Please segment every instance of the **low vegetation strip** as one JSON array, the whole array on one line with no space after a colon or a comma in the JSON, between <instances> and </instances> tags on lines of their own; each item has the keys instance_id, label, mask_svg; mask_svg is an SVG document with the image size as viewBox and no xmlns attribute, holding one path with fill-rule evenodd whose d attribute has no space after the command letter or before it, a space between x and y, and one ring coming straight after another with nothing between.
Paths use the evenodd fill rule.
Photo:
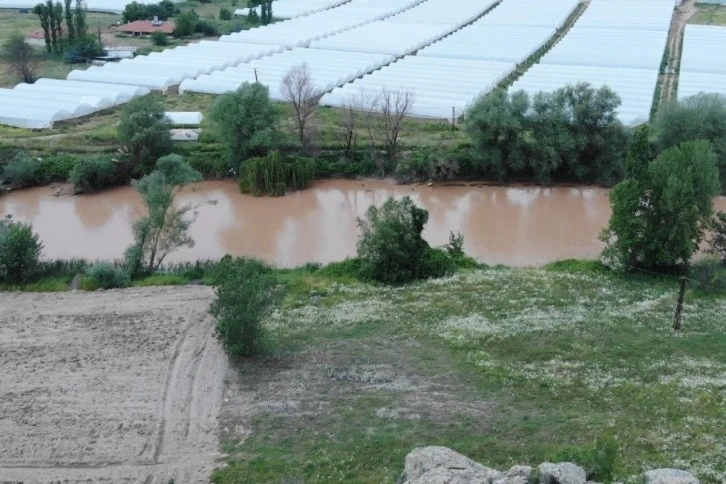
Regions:
<instances>
[{"instance_id":1,"label":"low vegetation strip","mask_svg":"<svg viewBox=\"0 0 726 484\"><path fill-rule=\"evenodd\" d=\"M724 323L726 299L696 292L687 295L683 332L676 334L670 329L677 295L677 280L617 275L588 262L537 269L494 268L464 271L453 276L392 288L335 279L318 272L299 273L282 305L264 321L278 347L275 355L248 361L227 392L222 424L230 465L214 475L214 483L304 480L308 482L394 482L400 475L405 454L418 445L448 446L490 467L504 468L517 463L535 465L573 446L588 448L600 437L614 438L620 448L614 474L621 479L656 467L679 467L694 472L705 483L720 483L726 480L726 440L718 429L726 414L724 395L726 367Z\"/></svg>"}]
</instances>

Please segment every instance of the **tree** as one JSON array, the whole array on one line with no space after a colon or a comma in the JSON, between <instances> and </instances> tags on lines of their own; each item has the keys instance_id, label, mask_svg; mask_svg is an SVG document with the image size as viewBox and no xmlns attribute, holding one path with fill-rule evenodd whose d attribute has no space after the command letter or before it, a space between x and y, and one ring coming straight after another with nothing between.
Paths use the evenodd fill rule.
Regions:
<instances>
[{"instance_id":1,"label":"tree","mask_svg":"<svg viewBox=\"0 0 726 484\"><path fill-rule=\"evenodd\" d=\"M126 258L130 274L134 275L143 272L153 273L158 270L168 254L181 247L193 247L194 243L188 233L193 219L186 216L192 209L191 205L176 209L173 205L175 196L184 184L201 180L201 174L195 170L179 155L173 154L159 158L155 171L132 183L141 196L148 213L134 224L133 229L135 242L126 250Z\"/></svg>"},{"instance_id":2,"label":"tree","mask_svg":"<svg viewBox=\"0 0 726 484\"><path fill-rule=\"evenodd\" d=\"M305 151L310 151L315 140L313 138L314 129L311 129L311 125L314 115L317 110L317 102L320 94L316 87L305 63L300 66L295 66L290 69L282 79L281 90L284 99L292 104L295 118L295 126L297 134L302 146Z\"/></svg>"},{"instance_id":3,"label":"tree","mask_svg":"<svg viewBox=\"0 0 726 484\"><path fill-rule=\"evenodd\" d=\"M396 158L399 138L402 126L402 121L409 113L413 107L414 101L414 93L409 90L402 90L390 91L384 88L380 94L378 108L381 114L379 121L385 142L386 153L389 161L394 162Z\"/></svg>"},{"instance_id":4,"label":"tree","mask_svg":"<svg viewBox=\"0 0 726 484\"><path fill-rule=\"evenodd\" d=\"M166 33L160 31L156 31L151 34L151 37L153 45L158 46L166 46L169 44L169 40Z\"/></svg>"},{"instance_id":5,"label":"tree","mask_svg":"<svg viewBox=\"0 0 726 484\"><path fill-rule=\"evenodd\" d=\"M38 265L43 246L39 239L38 235L33 232L31 225L18 222L13 222L11 216L0 220L0 277L6 283L15 284L27 282L34 273Z\"/></svg>"},{"instance_id":6,"label":"tree","mask_svg":"<svg viewBox=\"0 0 726 484\"><path fill-rule=\"evenodd\" d=\"M75 25L73 13L72 2L74 0L64 0L64 11L66 23L67 39L69 44L73 43L76 37L75 32Z\"/></svg>"},{"instance_id":7,"label":"tree","mask_svg":"<svg viewBox=\"0 0 726 484\"><path fill-rule=\"evenodd\" d=\"M146 5L136 1L131 2L126 5L122 14L123 22L128 23L133 22L139 20L144 20L149 17Z\"/></svg>"},{"instance_id":8,"label":"tree","mask_svg":"<svg viewBox=\"0 0 726 484\"><path fill-rule=\"evenodd\" d=\"M272 0L248 0L248 6L250 10L251 17L253 11L255 17L257 16L256 7L260 6L259 21L262 25L266 25L272 22L273 17L272 12Z\"/></svg>"},{"instance_id":9,"label":"tree","mask_svg":"<svg viewBox=\"0 0 726 484\"><path fill-rule=\"evenodd\" d=\"M21 34L15 33L2 45L2 55L7 60L10 70L15 72L21 78L23 82L30 83L34 83L36 79L35 70L37 66L35 51L33 47L26 42Z\"/></svg>"},{"instance_id":10,"label":"tree","mask_svg":"<svg viewBox=\"0 0 726 484\"><path fill-rule=\"evenodd\" d=\"M232 19L232 13L229 8L223 7L221 7L219 13L219 19L223 21L228 21Z\"/></svg>"},{"instance_id":11,"label":"tree","mask_svg":"<svg viewBox=\"0 0 726 484\"><path fill-rule=\"evenodd\" d=\"M196 26L199 19L198 15L194 11L184 13L178 16L175 21L174 36L180 38L186 37L192 35L195 31Z\"/></svg>"},{"instance_id":12,"label":"tree","mask_svg":"<svg viewBox=\"0 0 726 484\"><path fill-rule=\"evenodd\" d=\"M76 0L74 13L75 29L75 33L77 37L83 37L87 35L88 31L87 19L86 12L86 8L83 3L83 0Z\"/></svg>"},{"instance_id":13,"label":"tree","mask_svg":"<svg viewBox=\"0 0 726 484\"><path fill-rule=\"evenodd\" d=\"M718 212L714 217L709 228L712 233L712 235L709 241L709 253L718 255L723 263L726 264L726 212Z\"/></svg>"},{"instance_id":14,"label":"tree","mask_svg":"<svg viewBox=\"0 0 726 484\"><path fill-rule=\"evenodd\" d=\"M51 13L46 4L40 3L34 7L33 12L35 14L38 16L44 33L44 39L46 47L47 52L52 53L53 47L51 42L50 21L50 17Z\"/></svg>"},{"instance_id":15,"label":"tree","mask_svg":"<svg viewBox=\"0 0 726 484\"><path fill-rule=\"evenodd\" d=\"M603 256L619 265L648 267L656 269L677 267L687 269L693 255L698 249L706 228L710 222L713 209L713 198L720 190L714 152L708 141L683 142L679 147L670 148L664 151L644 170L637 170L631 158L628 177L611 191L612 216L608 226L601 236L607 245ZM642 139L637 153L645 153Z\"/></svg>"},{"instance_id":16,"label":"tree","mask_svg":"<svg viewBox=\"0 0 726 484\"><path fill-rule=\"evenodd\" d=\"M701 93L682 100L665 103L658 111L654 123L656 139L656 143L661 150L680 145L683 141L706 140L711 142L717 158L717 164L722 182L726 180L726 95Z\"/></svg>"},{"instance_id":17,"label":"tree","mask_svg":"<svg viewBox=\"0 0 726 484\"><path fill-rule=\"evenodd\" d=\"M64 55L66 59L69 63L78 62L85 62L88 60L103 54L103 48L99 42L98 37L89 34L85 34L76 38L73 44L69 45Z\"/></svg>"},{"instance_id":18,"label":"tree","mask_svg":"<svg viewBox=\"0 0 726 484\"><path fill-rule=\"evenodd\" d=\"M54 4L51 0L47 0L47 7L50 14L49 16L51 41L52 48L54 53L59 54L63 53L63 30L62 26L63 22L63 9L62 4L58 1Z\"/></svg>"},{"instance_id":19,"label":"tree","mask_svg":"<svg viewBox=\"0 0 726 484\"><path fill-rule=\"evenodd\" d=\"M137 176L149 172L158 158L171 152L172 147L171 134L171 122L166 116L161 102L158 97L151 95L137 98L127 103L121 114L121 119L118 128L118 134L126 160L130 165L130 171L132 175Z\"/></svg>"},{"instance_id":20,"label":"tree","mask_svg":"<svg viewBox=\"0 0 726 484\"><path fill-rule=\"evenodd\" d=\"M217 320L215 333L224 348L231 356L236 358L252 356L263 352L265 348L265 334L262 324L264 318L280 299L281 294L274 276L266 265L254 259L232 259L227 255L218 266L215 284L215 299L210 308L210 312Z\"/></svg>"},{"instance_id":21,"label":"tree","mask_svg":"<svg viewBox=\"0 0 726 484\"><path fill-rule=\"evenodd\" d=\"M277 138L277 128L278 114L270 101L268 88L258 83L250 84L245 82L238 90L232 93L227 93L217 98L211 108L210 117L214 131L221 142L226 144L231 170L238 171L241 163L248 158L254 156L263 156L275 146Z\"/></svg>"}]
</instances>

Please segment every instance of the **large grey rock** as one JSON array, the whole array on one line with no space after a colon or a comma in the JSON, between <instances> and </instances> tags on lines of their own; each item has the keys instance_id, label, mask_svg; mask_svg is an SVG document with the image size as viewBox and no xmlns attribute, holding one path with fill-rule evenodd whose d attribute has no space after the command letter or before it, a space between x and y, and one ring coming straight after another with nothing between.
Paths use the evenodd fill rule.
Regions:
<instances>
[{"instance_id":1,"label":"large grey rock","mask_svg":"<svg viewBox=\"0 0 726 484\"><path fill-rule=\"evenodd\" d=\"M415 449L407 455L403 474L400 480L403 484L489 484L504 475L500 472L486 467L472 460L445 447L430 446Z\"/></svg>"},{"instance_id":2,"label":"large grey rock","mask_svg":"<svg viewBox=\"0 0 726 484\"><path fill-rule=\"evenodd\" d=\"M528 484L530 475L531 475L533 469L528 466L517 465L511 468L500 477L494 480L492 484Z\"/></svg>"},{"instance_id":3,"label":"large grey rock","mask_svg":"<svg viewBox=\"0 0 726 484\"><path fill-rule=\"evenodd\" d=\"M544 462L538 468L540 475L540 484L586 484L586 473L582 468L572 463L567 462L563 463L554 463Z\"/></svg>"},{"instance_id":4,"label":"large grey rock","mask_svg":"<svg viewBox=\"0 0 726 484\"><path fill-rule=\"evenodd\" d=\"M664 468L649 471L645 473L645 484L699 484L699 480L689 472L677 469Z\"/></svg>"}]
</instances>

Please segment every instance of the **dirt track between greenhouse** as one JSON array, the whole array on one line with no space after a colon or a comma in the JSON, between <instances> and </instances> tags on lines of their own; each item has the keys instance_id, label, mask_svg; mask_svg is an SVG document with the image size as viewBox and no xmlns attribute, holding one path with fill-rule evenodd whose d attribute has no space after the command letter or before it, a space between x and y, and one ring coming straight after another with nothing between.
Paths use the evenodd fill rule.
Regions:
<instances>
[{"instance_id":1,"label":"dirt track between greenhouse","mask_svg":"<svg viewBox=\"0 0 726 484\"><path fill-rule=\"evenodd\" d=\"M206 313L213 296L210 287L191 287L140 288L91 293L73 292L52 294L26 293L0 293L0 478L0 482L104 482L185 483L207 482L218 459L218 420L228 360L213 336L213 321Z\"/></svg>"}]
</instances>

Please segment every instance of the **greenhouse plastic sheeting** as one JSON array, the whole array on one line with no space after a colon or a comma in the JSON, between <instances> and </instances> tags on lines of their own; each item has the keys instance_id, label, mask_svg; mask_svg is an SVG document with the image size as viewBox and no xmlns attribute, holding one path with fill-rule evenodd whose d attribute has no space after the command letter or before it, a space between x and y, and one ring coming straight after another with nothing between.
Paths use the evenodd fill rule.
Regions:
<instances>
[{"instance_id":1,"label":"greenhouse plastic sheeting","mask_svg":"<svg viewBox=\"0 0 726 484\"><path fill-rule=\"evenodd\" d=\"M122 13L128 3L131 3L132 0L84 0L83 5L90 11L105 12L118 14ZM36 0L0 0L0 9L33 9L39 2ZM155 0L136 0L140 2L138 3L147 4L159 3Z\"/></svg>"},{"instance_id":2,"label":"greenhouse plastic sheeting","mask_svg":"<svg viewBox=\"0 0 726 484\"><path fill-rule=\"evenodd\" d=\"M277 0L272 3L272 9L274 17L278 18L287 19L304 16L331 8L340 5L348 0ZM244 8L235 10L234 15L245 16L249 14L251 8Z\"/></svg>"},{"instance_id":3,"label":"greenhouse plastic sheeting","mask_svg":"<svg viewBox=\"0 0 726 484\"><path fill-rule=\"evenodd\" d=\"M52 128L54 122L87 115L93 112L126 102L137 96L148 94L149 90L141 87L77 82L52 79L40 79L33 84L19 84L12 89L0 89L0 123L23 128L38 129Z\"/></svg>"},{"instance_id":4,"label":"greenhouse plastic sheeting","mask_svg":"<svg viewBox=\"0 0 726 484\"><path fill-rule=\"evenodd\" d=\"M223 36L219 38L221 42L267 44L289 47L300 47L307 46L313 41L397 14L420 3L425 0L353 0L343 5L303 17L293 19Z\"/></svg>"},{"instance_id":5,"label":"greenhouse plastic sheeting","mask_svg":"<svg viewBox=\"0 0 726 484\"><path fill-rule=\"evenodd\" d=\"M686 25L684 35L678 86L678 98L682 99L696 94L700 92L726 94L726 27L703 25Z\"/></svg>"},{"instance_id":6,"label":"greenhouse plastic sheeting","mask_svg":"<svg viewBox=\"0 0 726 484\"><path fill-rule=\"evenodd\" d=\"M522 89L530 93L553 90L580 82L587 82L597 88L606 85L615 91L621 98L622 104L618 109L618 115L622 122L631 126L646 122L649 118L660 67L667 41L674 5L673 0L593 0L563 39L541 58L540 63L529 70L510 88L509 93Z\"/></svg>"},{"instance_id":7,"label":"greenhouse plastic sheeting","mask_svg":"<svg viewBox=\"0 0 726 484\"><path fill-rule=\"evenodd\" d=\"M578 4L578 0L553 0L546 3L538 2L534 3L530 0L506 0L476 22L433 44L418 52L418 56L521 62L533 54L552 37Z\"/></svg>"},{"instance_id":8,"label":"greenhouse plastic sheeting","mask_svg":"<svg viewBox=\"0 0 726 484\"><path fill-rule=\"evenodd\" d=\"M470 0L428 0L412 8L390 18L391 21L399 23L409 23L414 24L431 23L451 26L457 28L476 19L495 3L495 0L484 0L473 2Z\"/></svg>"},{"instance_id":9,"label":"greenhouse plastic sheeting","mask_svg":"<svg viewBox=\"0 0 726 484\"><path fill-rule=\"evenodd\" d=\"M508 92L512 93L522 90L532 95L540 91L551 92L567 85L585 82L596 88L607 86L617 93L621 99L621 105L617 110L619 119L626 125L634 126L648 121L651 109L653 97L659 74L657 70L601 67L568 66L539 64L534 66L519 80L512 85Z\"/></svg>"},{"instance_id":10,"label":"greenhouse plastic sheeting","mask_svg":"<svg viewBox=\"0 0 726 484\"><path fill-rule=\"evenodd\" d=\"M344 56L338 51L298 48L258 60L193 80L184 81L180 86L180 92L201 92L218 94L235 90L246 82L253 83L256 79L269 88L271 98L277 100L285 100L281 90L282 80L292 67L305 65L316 89L320 92L327 91L395 60L395 56L363 53L350 53Z\"/></svg>"},{"instance_id":11,"label":"greenhouse plastic sheeting","mask_svg":"<svg viewBox=\"0 0 726 484\"><path fill-rule=\"evenodd\" d=\"M179 126L197 126L202 122L203 116L201 112L165 112L165 117L171 121L172 125Z\"/></svg>"},{"instance_id":12,"label":"greenhouse plastic sheeting","mask_svg":"<svg viewBox=\"0 0 726 484\"><path fill-rule=\"evenodd\" d=\"M334 90L321 98L320 105L343 106L352 102L360 105L364 108L370 107L374 100L384 89L388 91L410 91L415 98L409 115L417 117L428 117L450 119L453 111L456 116L463 114L470 104L481 95L487 93L516 68L516 64L490 61L480 61L409 56L387 66L376 72Z\"/></svg>"}]
</instances>

